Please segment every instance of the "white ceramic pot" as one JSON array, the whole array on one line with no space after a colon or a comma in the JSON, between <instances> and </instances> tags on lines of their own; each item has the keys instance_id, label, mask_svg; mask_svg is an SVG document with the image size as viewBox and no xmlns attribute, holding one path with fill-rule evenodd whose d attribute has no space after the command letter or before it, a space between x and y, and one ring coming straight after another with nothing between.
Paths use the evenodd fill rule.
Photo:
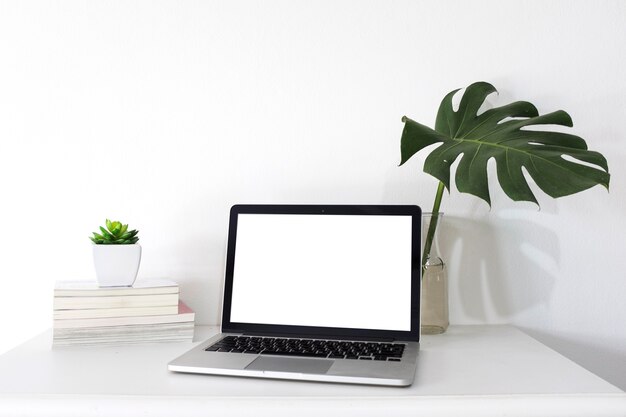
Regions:
<instances>
[{"instance_id":1,"label":"white ceramic pot","mask_svg":"<svg viewBox=\"0 0 626 417\"><path fill-rule=\"evenodd\" d=\"M93 256L97 279L100 287L127 286L132 286L137 276L141 258L141 246L138 244L93 244Z\"/></svg>"}]
</instances>

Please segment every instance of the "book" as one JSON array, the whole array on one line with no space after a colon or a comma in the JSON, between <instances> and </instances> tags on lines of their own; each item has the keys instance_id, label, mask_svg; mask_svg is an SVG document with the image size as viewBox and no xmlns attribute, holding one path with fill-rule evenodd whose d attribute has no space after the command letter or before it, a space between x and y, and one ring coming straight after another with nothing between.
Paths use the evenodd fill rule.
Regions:
<instances>
[{"instance_id":1,"label":"book","mask_svg":"<svg viewBox=\"0 0 626 417\"><path fill-rule=\"evenodd\" d=\"M168 305L164 306L140 307L114 308L79 309L71 310L53 310L53 320L74 319L87 319L100 318L123 317L150 316L166 315L170 314L175 315L178 311L178 305Z\"/></svg>"},{"instance_id":2,"label":"book","mask_svg":"<svg viewBox=\"0 0 626 417\"><path fill-rule=\"evenodd\" d=\"M53 310L60 310L96 309L113 308L152 307L178 305L178 293L170 294L135 295L109 296L91 296L77 297L55 296L53 302Z\"/></svg>"},{"instance_id":3,"label":"book","mask_svg":"<svg viewBox=\"0 0 626 417\"><path fill-rule=\"evenodd\" d=\"M69 319L54 320L53 325L54 329L87 328L108 327L115 326L138 325L160 324L169 323L194 322L195 318L195 314L184 302L179 301L177 314L146 316L109 317L105 318Z\"/></svg>"},{"instance_id":4,"label":"book","mask_svg":"<svg viewBox=\"0 0 626 417\"><path fill-rule=\"evenodd\" d=\"M190 342L193 340L194 328L194 322L177 323L133 325L87 328L59 329L54 329L53 336L53 346L88 345L113 345L160 342Z\"/></svg>"},{"instance_id":5,"label":"book","mask_svg":"<svg viewBox=\"0 0 626 417\"><path fill-rule=\"evenodd\" d=\"M167 315L108 318L82 319L54 320L53 335L53 346L121 345L143 343L168 342L188 342L193 341L195 313L184 302L180 301L178 307L178 314L171 314Z\"/></svg>"},{"instance_id":6,"label":"book","mask_svg":"<svg viewBox=\"0 0 626 417\"><path fill-rule=\"evenodd\" d=\"M166 279L142 279L136 281L132 287L99 287L95 281L57 281L55 286L54 293L54 297L79 297L83 296L94 297L103 296L101 297L112 296L137 295L168 294L179 294L179 288L176 282Z\"/></svg>"}]
</instances>

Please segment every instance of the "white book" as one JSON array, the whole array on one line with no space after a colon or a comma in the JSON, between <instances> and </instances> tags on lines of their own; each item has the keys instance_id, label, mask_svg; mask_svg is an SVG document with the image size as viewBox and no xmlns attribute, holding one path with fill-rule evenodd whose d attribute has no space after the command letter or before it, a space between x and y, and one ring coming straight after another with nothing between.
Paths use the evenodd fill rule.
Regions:
<instances>
[{"instance_id":1,"label":"white book","mask_svg":"<svg viewBox=\"0 0 626 417\"><path fill-rule=\"evenodd\" d=\"M171 294L133 295L112 296L61 297L57 296L54 297L53 306L54 310L91 309L118 308L141 307L178 306L179 293Z\"/></svg>"},{"instance_id":2,"label":"white book","mask_svg":"<svg viewBox=\"0 0 626 417\"><path fill-rule=\"evenodd\" d=\"M193 321L183 323L173 323L161 325L139 325L119 326L92 328L68 329L54 329L53 345L57 346L68 345L89 345L143 343L150 342L177 341L192 341L193 337L194 327Z\"/></svg>"},{"instance_id":3,"label":"white book","mask_svg":"<svg viewBox=\"0 0 626 417\"><path fill-rule=\"evenodd\" d=\"M96 281L57 281L55 285L54 296L70 297L93 296L112 296L135 295L168 294L179 294L179 287L177 283L168 279L139 279L134 283L132 287L99 287Z\"/></svg>"},{"instance_id":4,"label":"white book","mask_svg":"<svg viewBox=\"0 0 626 417\"><path fill-rule=\"evenodd\" d=\"M142 340L135 339L109 340L54 340L53 343L54 348L78 346L117 346L156 343L174 343L189 342L193 341L193 329L188 334Z\"/></svg>"},{"instance_id":5,"label":"white book","mask_svg":"<svg viewBox=\"0 0 626 417\"><path fill-rule=\"evenodd\" d=\"M139 325L161 324L170 323L194 322L195 318L195 313L183 302L179 300L178 313L174 314L149 316L123 317L98 318L84 319L76 319L54 320L53 325L54 329L89 328L94 328L116 326Z\"/></svg>"},{"instance_id":6,"label":"white book","mask_svg":"<svg viewBox=\"0 0 626 417\"><path fill-rule=\"evenodd\" d=\"M169 306L145 307L113 308L95 309L61 310L57 310L53 311L53 320L76 319L107 318L112 317L132 317L143 316L174 315L178 313L178 305L167 305Z\"/></svg>"},{"instance_id":7,"label":"white book","mask_svg":"<svg viewBox=\"0 0 626 417\"><path fill-rule=\"evenodd\" d=\"M153 325L140 325L118 326L91 328L69 329L54 329L54 339L67 338L92 339L123 339L126 337L133 337L138 339L147 338L167 337L182 333L187 333L189 329L193 328L194 324L190 322L176 323Z\"/></svg>"}]
</instances>

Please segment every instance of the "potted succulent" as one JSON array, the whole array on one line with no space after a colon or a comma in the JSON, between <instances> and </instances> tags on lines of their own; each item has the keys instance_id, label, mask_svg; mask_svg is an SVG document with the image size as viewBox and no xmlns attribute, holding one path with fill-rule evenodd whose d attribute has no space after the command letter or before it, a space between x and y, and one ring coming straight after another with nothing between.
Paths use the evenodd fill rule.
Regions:
<instances>
[{"instance_id":1,"label":"potted succulent","mask_svg":"<svg viewBox=\"0 0 626 417\"><path fill-rule=\"evenodd\" d=\"M429 276L437 275L438 271L429 271L434 237L440 217L440 206L444 189L450 190L451 167L460 158L456 171L455 180L457 190L474 195L491 205L488 184L487 164L490 159L495 159L498 182L503 190L513 201L528 201L539 204L526 180L524 170L542 191L551 197L556 198L578 193L596 185L601 185L608 189L610 177L606 159L600 153L588 150L585 140L572 134L524 128L543 125L573 126L570 116L562 109L541 116L533 104L522 100L478 113L487 96L498 91L490 84L485 82L477 82L467 87L455 112L452 100L459 89L448 93L441 102L433 129L403 116L404 127L401 138L401 165L425 147L437 143L425 160L423 170L437 179L439 183L434 202L430 221L426 232L422 262L424 298L429 298L428 285L437 283L426 282ZM437 302L447 305L447 291L433 291L439 295L445 293L446 299ZM443 321L447 328L447 307ZM425 304L433 304L438 301L427 300Z\"/></svg>"},{"instance_id":2,"label":"potted succulent","mask_svg":"<svg viewBox=\"0 0 626 417\"><path fill-rule=\"evenodd\" d=\"M128 225L117 221L111 221L107 218L106 223L106 227L99 226L100 233L94 232L90 238L94 244L93 251L94 263L98 282L101 287L124 286L132 286L137 276L141 258L141 246L137 243L139 239L137 230L128 230Z\"/></svg>"}]
</instances>

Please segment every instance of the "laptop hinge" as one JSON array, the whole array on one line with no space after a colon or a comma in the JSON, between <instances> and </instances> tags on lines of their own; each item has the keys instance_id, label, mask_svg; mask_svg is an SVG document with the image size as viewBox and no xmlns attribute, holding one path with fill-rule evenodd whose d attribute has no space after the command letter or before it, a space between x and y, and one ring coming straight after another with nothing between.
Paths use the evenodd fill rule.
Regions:
<instances>
[{"instance_id":1,"label":"laptop hinge","mask_svg":"<svg viewBox=\"0 0 626 417\"><path fill-rule=\"evenodd\" d=\"M243 332L243 335L248 336L282 337L291 338L296 338L300 339L304 338L313 339L336 340L344 340L365 341L388 342L392 342L397 339L391 338L370 337L364 336L339 336L335 335L313 334L303 334L299 333L297 334L279 333L257 332Z\"/></svg>"}]
</instances>

